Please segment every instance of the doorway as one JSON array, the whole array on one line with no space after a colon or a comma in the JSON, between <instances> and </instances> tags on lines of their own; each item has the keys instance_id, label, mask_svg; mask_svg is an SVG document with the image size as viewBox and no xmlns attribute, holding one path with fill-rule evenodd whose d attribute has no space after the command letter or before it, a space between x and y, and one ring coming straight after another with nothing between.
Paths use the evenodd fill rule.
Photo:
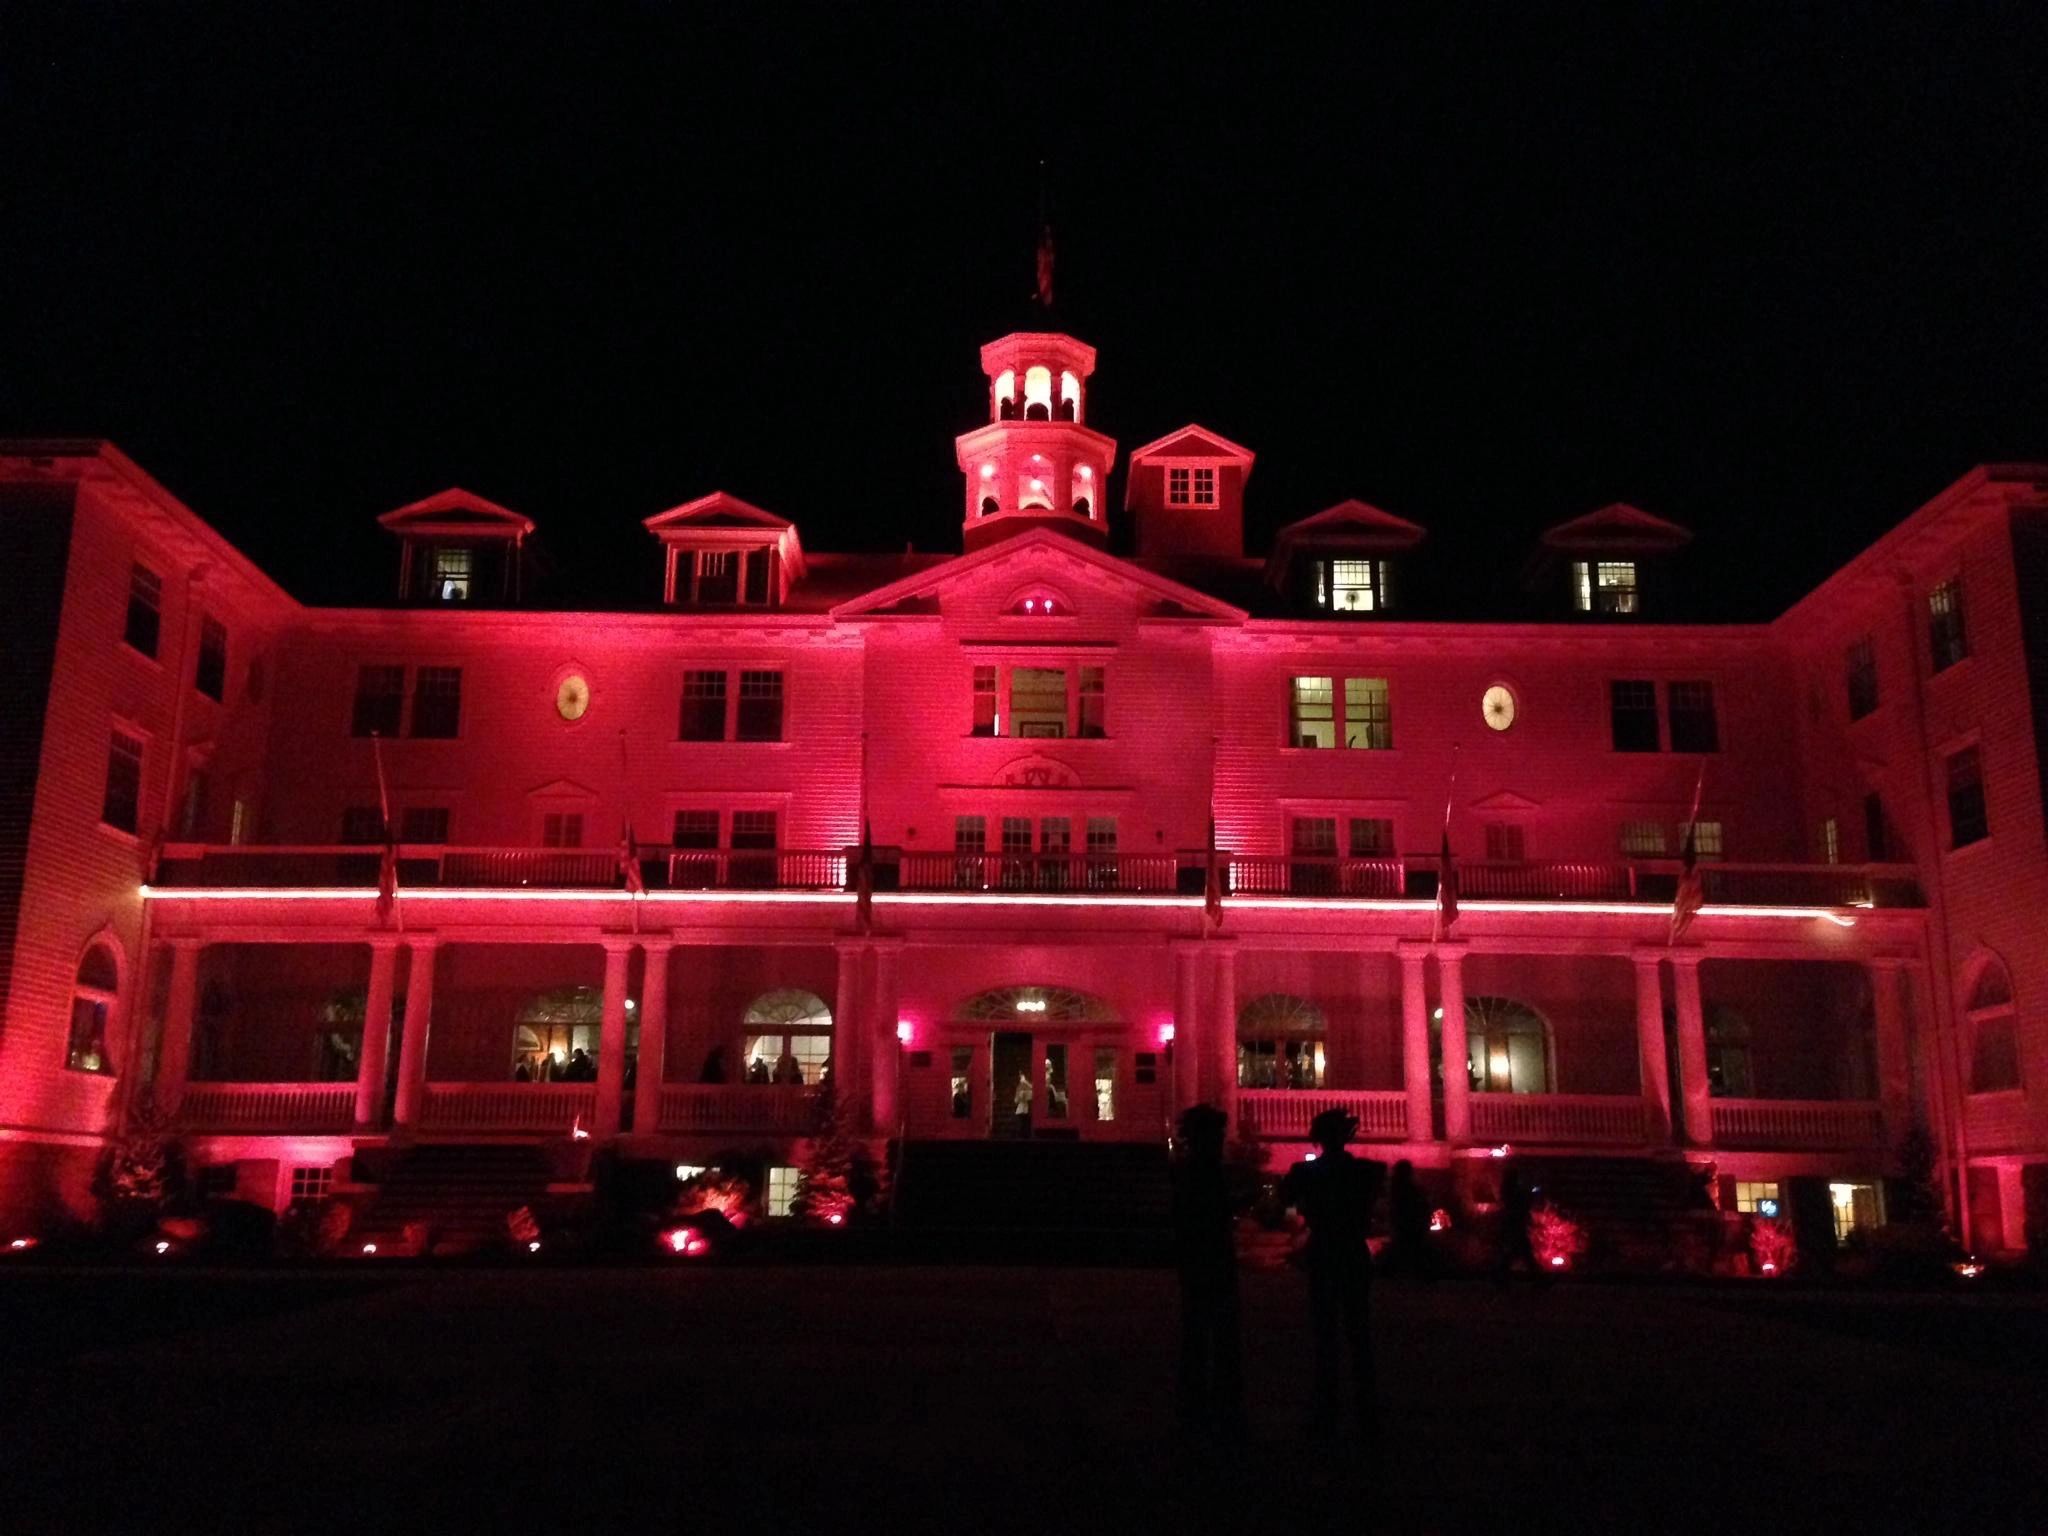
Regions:
<instances>
[{"instance_id":1,"label":"doorway","mask_svg":"<svg viewBox=\"0 0 2048 1536\"><path fill-rule=\"evenodd\" d=\"M1031 1136L1034 1093L1032 1079L1033 1036L1027 1032L997 1031L992 1036L991 1049L990 1134L994 1138L1027 1139Z\"/></svg>"}]
</instances>

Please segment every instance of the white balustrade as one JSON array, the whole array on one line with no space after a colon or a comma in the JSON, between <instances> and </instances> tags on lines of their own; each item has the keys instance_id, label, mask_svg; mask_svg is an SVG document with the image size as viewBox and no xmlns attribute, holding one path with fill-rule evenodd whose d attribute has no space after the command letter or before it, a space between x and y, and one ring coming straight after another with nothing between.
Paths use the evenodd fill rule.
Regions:
<instances>
[{"instance_id":1,"label":"white balustrade","mask_svg":"<svg viewBox=\"0 0 2048 1536\"><path fill-rule=\"evenodd\" d=\"M1639 1143L1646 1140L1644 1104L1637 1096L1536 1094L1476 1092L1470 1096L1472 1136L1483 1142L1591 1143Z\"/></svg>"},{"instance_id":2,"label":"white balustrade","mask_svg":"<svg viewBox=\"0 0 2048 1536\"><path fill-rule=\"evenodd\" d=\"M1865 1147L1879 1144L1882 1134L1880 1105L1875 1101L1773 1100L1759 1099L1713 1099L1710 1104L1716 1145L1779 1148L1818 1148Z\"/></svg>"},{"instance_id":3,"label":"white balustrade","mask_svg":"<svg viewBox=\"0 0 2048 1536\"><path fill-rule=\"evenodd\" d=\"M191 1083L185 1088L177 1116L184 1129L199 1131L348 1131L352 1125L356 1090L353 1082L318 1083Z\"/></svg>"},{"instance_id":4,"label":"white balustrade","mask_svg":"<svg viewBox=\"0 0 2048 1536\"><path fill-rule=\"evenodd\" d=\"M1264 1139L1307 1139L1312 1119L1327 1110L1338 1109L1355 1116L1359 1122L1358 1136L1367 1140L1400 1140L1406 1136L1406 1097L1403 1091L1302 1090L1285 1089L1239 1089L1237 1096L1240 1117L1254 1136Z\"/></svg>"},{"instance_id":5,"label":"white balustrade","mask_svg":"<svg viewBox=\"0 0 2048 1536\"><path fill-rule=\"evenodd\" d=\"M595 1085L587 1083L484 1083L428 1082L420 1122L422 1130L450 1131L567 1133L579 1122L588 1130L594 1117Z\"/></svg>"},{"instance_id":6,"label":"white balustrade","mask_svg":"<svg viewBox=\"0 0 2048 1536\"><path fill-rule=\"evenodd\" d=\"M797 1085L757 1084L717 1085L665 1084L661 1097L660 1130L674 1132L709 1131L743 1131L805 1133L815 1128L817 1089Z\"/></svg>"}]
</instances>

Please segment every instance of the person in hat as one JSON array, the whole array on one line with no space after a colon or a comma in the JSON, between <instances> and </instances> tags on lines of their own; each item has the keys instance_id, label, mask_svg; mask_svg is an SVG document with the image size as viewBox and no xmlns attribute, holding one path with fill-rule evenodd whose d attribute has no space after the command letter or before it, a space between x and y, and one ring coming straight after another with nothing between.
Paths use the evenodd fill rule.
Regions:
<instances>
[{"instance_id":1,"label":"person in hat","mask_svg":"<svg viewBox=\"0 0 2048 1536\"><path fill-rule=\"evenodd\" d=\"M1356 1118L1339 1108L1320 1112L1311 1122L1310 1137L1318 1150L1293 1166L1281 1183L1281 1197L1302 1216L1308 1227L1306 1257L1315 1348L1313 1402L1317 1427L1334 1428L1342 1416L1342 1355L1347 1345L1351 1364L1353 1399L1360 1426L1369 1435L1377 1432L1377 1393L1369 1323L1371 1258L1366 1239L1384 1175L1382 1164L1352 1156L1346 1147L1359 1126Z\"/></svg>"},{"instance_id":2,"label":"person in hat","mask_svg":"<svg viewBox=\"0 0 2048 1536\"><path fill-rule=\"evenodd\" d=\"M1228 1125L1224 1112L1209 1105L1195 1105L1180 1116L1177 1155L1173 1171L1173 1217L1181 1306L1182 1335L1179 1380L1180 1415L1183 1428L1238 1431L1243 1421L1239 1295L1230 1198L1222 1159Z\"/></svg>"}]
</instances>

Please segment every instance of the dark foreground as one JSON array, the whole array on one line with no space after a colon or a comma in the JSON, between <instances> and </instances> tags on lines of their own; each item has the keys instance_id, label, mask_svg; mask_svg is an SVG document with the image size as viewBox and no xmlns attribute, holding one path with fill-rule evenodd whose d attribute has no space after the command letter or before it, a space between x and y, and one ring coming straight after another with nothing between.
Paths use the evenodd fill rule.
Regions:
<instances>
[{"instance_id":1,"label":"dark foreground","mask_svg":"<svg viewBox=\"0 0 2048 1536\"><path fill-rule=\"evenodd\" d=\"M1188 1445L1171 1428L1172 1277L1142 1270L682 1268L229 1276L0 1273L0 1528L9 1531L706 1531L1413 1530L2048 1530L2048 1312L2037 1297L1898 1298L1643 1290L1565 1284L1543 1292L1465 1284L1378 1292L1386 1438L1378 1462L1303 1432L1303 1308L1295 1276L1247 1276L1247 1356L1254 1422L1248 1443Z\"/></svg>"}]
</instances>

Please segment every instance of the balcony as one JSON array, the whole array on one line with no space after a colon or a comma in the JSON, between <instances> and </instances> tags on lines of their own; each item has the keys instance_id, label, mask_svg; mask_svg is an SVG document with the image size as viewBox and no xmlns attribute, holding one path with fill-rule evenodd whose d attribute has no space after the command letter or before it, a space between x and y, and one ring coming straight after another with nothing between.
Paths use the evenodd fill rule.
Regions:
<instances>
[{"instance_id":1,"label":"balcony","mask_svg":"<svg viewBox=\"0 0 2048 1536\"><path fill-rule=\"evenodd\" d=\"M1715 1145L1731 1148L1788 1149L1839 1149L1876 1147L1883 1141L1880 1105L1873 1101L1774 1100L1715 1098L1710 1103Z\"/></svg>"},{"instance_id":2,"label":"balcony","mask_svg":"<svg viewBox=\"0 0 2048 1536\"><path fill-rule=\"evenodd\" d=\"M1236 1096L1240 1119L1250 1134L1259 1139L1308 1140L1310 1124L1316 1116L1331 1109L1342 1110L1358 1119L1360 1140L1403 1140L1407 1135L1406 1095L1400 1091L1365 1091L1266 1089L1241 1089Z\"/></svg>"},{"instance_id":3,"label":"balcony","mask_svg":"<svg viewBox=\"0 0 2048 1536\"><path fill-rule=\"evenodd\" d=\"M176 1116L181 1130L215 1133L346 1133L352 1130L356 1091L354 1082L294 1083L229 1083L195 1082L187 1085Z\"/></svg>"},{"instance_id":4,"label":"balcony","mask_svg":"<svg viewBox=\"0 0 2048 1536\"><path fill-rule=\"evenodd\" d=\"M1497 1143L1584 1144L1641 1144L1649 1139L1644 1100L1634 1095L1596 1095L1473 1093L1469 1098L1472 1137L1477 1141Z\"/></svg>"},{"instance_id":5,"label":"balcony","mask_svg":"<svg viewBox=\"0 0 2048 1536\"><path fill-rule=\"evenodd\" d=\"M808 1134L816 1128L820 1090L808 1086L764 1084L726 1085L665 1084L661 1090L659 1125L660 1131L680 1133L737 1131L767 1133Z\"/></svg>"}]
</instances>

